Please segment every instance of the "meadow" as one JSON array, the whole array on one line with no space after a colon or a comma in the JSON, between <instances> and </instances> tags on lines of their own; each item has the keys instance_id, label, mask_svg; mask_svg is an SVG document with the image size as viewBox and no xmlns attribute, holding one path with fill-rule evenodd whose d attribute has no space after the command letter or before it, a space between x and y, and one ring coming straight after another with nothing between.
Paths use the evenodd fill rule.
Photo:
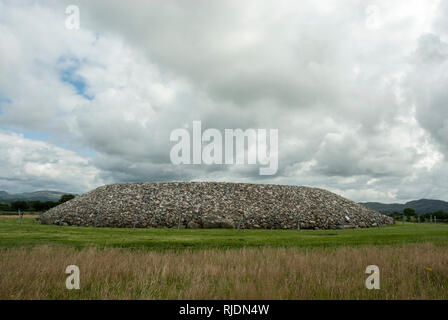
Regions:
<instances>
[{"instance_id":1,"label":"meadow","mask_svg":"<svg viewBox=\"0 0 448 320\"><path fill-rule=\"evenodd\" d=\"M428 242L438 245L448 245L448 224L423 224L406 223L403 227L402 223L378 228L336 230L259 230L213 229L175 229L154 228L150 229L78 227L66 226L43 225L35 223L33 218L23 218L20 226L18 219L3 217L0 221L0 248L25 247L33 247L38 245L62 246L79 248L96 246L100 248L109 247L160 250L211 249L260 248L268 247L295 248L333 248L347 246L383 246L424 243Z\"/></svg>"},{"instance_id":2,"label":"meadow","mask_svg":"<svg viewBox=\"0 0 448 320\"><path fill-rule=\"evenodd\" d=\"M32 218L23 218L21 226L15 218L0 218L0 299L448 299L448 224L399 224L382 228L343 230L298 230L150 229L123 229L49 226L34 223ZM69 290L65 289L65 267L73 264L80 267L81 290ZM368 265L377 265L380 269L381 289L367 290L364 283L367 277L365 270Z\"/></svg>"}]
</instances>

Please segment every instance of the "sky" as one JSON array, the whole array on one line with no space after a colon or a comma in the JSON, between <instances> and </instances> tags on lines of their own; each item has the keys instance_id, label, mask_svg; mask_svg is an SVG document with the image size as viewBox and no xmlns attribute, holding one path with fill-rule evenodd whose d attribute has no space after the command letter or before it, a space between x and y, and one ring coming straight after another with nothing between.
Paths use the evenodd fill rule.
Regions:
<instances>
[{"instance_id":1,"label":"sky","mask_svg":"<svg viewBox=\"0 0 448 320\"><path fill-rule=\"evenodd\" d=\"M165 1L16 1L0 0L0 189L13 193L41 190L56 190L81 194L104 184L147 181L218 181L302 185L324 188L355 201L401 202L424 198L448 200L448 1L439 0L379 1L344 0L300 1L227 0ZM249 128L278 129L278 171L273 176L261 176L255 165L173 165L170 160L170 133L177 128L190 128L195 120L201 121L204 128L228 129ZM80 29L66 28L68 5L79 7Z\"/></svg>"}]
</instances>

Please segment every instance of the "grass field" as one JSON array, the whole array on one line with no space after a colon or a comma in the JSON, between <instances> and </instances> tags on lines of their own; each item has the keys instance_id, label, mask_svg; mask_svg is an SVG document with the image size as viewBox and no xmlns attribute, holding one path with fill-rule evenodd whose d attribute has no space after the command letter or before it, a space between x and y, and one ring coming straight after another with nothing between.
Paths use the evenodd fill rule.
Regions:
<instances>
[{"instance_id":1,"label":"grass field","mask_svg":"<svg viewBox=\"0 0 448 320\"><path fill-rule=\"evenodd\" d=\"M89 246L104 247L144 248L155 250L178 249L223 249L273 247L298 248L317 248L351 246L379 246L423 243L428 242L438 245L448 245L448 225L442 224L414 224L408 223L403 226L400 224L379 228L343 230L252 230L218 229L135 229L113 228L71 227L35 224L32 218L22 218L22 225L18 225L18 219L0 218L0 248L23 247L30 247L38 245L65 246L80 248Z\"/></svg>"},{"instance_id":2,"label":"grass field","mask_svg":"<svg viewBox=\"0 0 448 320\"><path fill-rule=\"evenodd\" d=\"M371 247L302 250L277 248L223 250L201 250L176 252L171 250L162 252L110 248L101 250L93 248L78 250L71 248L37 247L32 249L16 249L0 251L0 299L448 299L448 248L428 244L381 248ZM65 286L65 267L73 263L80 268L80 290L67 290ZM364 270L373 263L380 268L380 290L367 290L364 284L367 277Z\"/></svg>"},{"instance_id":3,"label":"grass field","mask_svg":"<svg viewBox=\"0 0 448 320\"><path fill-rule=\"evenodd\" d=\"M124 229L48 226L33 223L33 218L24 218L20 226L16 218L0 218L0 299L448 299L448 225L434 224L410 224L368 229L340 230L229 230ZM81 290L66 290L65 285L65 268L72 263L80 267ZM380 268L381 290L367 290L365 285L367 265L376 265Z\"/></svg>"}]
</instances>

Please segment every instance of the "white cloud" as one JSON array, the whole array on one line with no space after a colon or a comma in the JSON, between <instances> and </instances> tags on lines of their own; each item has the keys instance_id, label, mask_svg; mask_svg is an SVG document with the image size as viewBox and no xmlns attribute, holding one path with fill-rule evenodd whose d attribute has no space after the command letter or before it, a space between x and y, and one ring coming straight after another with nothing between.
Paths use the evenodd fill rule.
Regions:
<instances>
[{"instance_id":1,"label":"white cloud","mask_svg":"<svg viewBox=\"0 0 448 320\"><path fill-rule=\"evenodd\" d=\"M45 190L59 190L69 192L83 192L96 186L104 182L99 178L99 170L92 165L89 159L82 157L76 153L44 142L26 138L22 135L0 131L0 153L2 157L0 169L0 185L8 188L8 191L33 191L37 188Z\"/></svg>"},{"instance_id":2,"label":"white cloud","mask_svg":"<svg viewBox=\"0 0 448 320\"><path fill-rule=\"evenodd\" d=\"M51 1L18 4L0 1L0 46L7 49L0 52L0 127L21 132L45 133L45 144L52 150L52 144L66 145L72 150L89 149L94 154L88 164L95 176L85 187L106 181L170 180L216 180L314 185L334 190L356 200L396 201L414 198L443 196L448 184L433 180L446 175L448 123L446 86L447 36L446 20L448 5L439 1L412 0L406 2L345 0L341 1L229 1L214 2L155 1L130 4L120 1L79 1L81 30L65 30L65 4ZM204 166L176 167L169 162L169 134L173 129L190 125L196 118L209 128L279 128L279 171L276 177L259 177L255 167ZM52 162L40 161L36 163L23 161L20 173L13 179L32 180L36 187L62 175L58 170L50 170ZM20 189L20 184L1 182L0 187ZM71 163L84 169L82 162ZM67 186L76 183L67 179Z\"/></svg>"}]
</instances>

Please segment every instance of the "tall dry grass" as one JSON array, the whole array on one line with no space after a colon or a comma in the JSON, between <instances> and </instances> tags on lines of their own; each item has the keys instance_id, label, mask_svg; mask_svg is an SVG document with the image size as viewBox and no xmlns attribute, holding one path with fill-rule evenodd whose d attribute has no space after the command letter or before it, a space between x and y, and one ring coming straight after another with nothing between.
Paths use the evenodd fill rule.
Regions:
<instances>
[{"instance_id":1,"label":"tall dry grass","mask_svg":"<svg viewBox=\"0 0 448 320\"><path fill-rule=\"evenodd\" d=\"M101 250L93 248L79 250L49 247L38 247L31 249L8 249L0 251L0 299L7 299L448 299L448 248L426 244L398 247L376 248L344 248L329 250L266 249L218 250L166 252L133 251L118 249L107 249ZM65 285L65 268L72 264L80 267L81 290L66 290ZM366 267L373 264L380 268L381 290L369 290L365 289Z\"/></svg>"}]
</instances>

